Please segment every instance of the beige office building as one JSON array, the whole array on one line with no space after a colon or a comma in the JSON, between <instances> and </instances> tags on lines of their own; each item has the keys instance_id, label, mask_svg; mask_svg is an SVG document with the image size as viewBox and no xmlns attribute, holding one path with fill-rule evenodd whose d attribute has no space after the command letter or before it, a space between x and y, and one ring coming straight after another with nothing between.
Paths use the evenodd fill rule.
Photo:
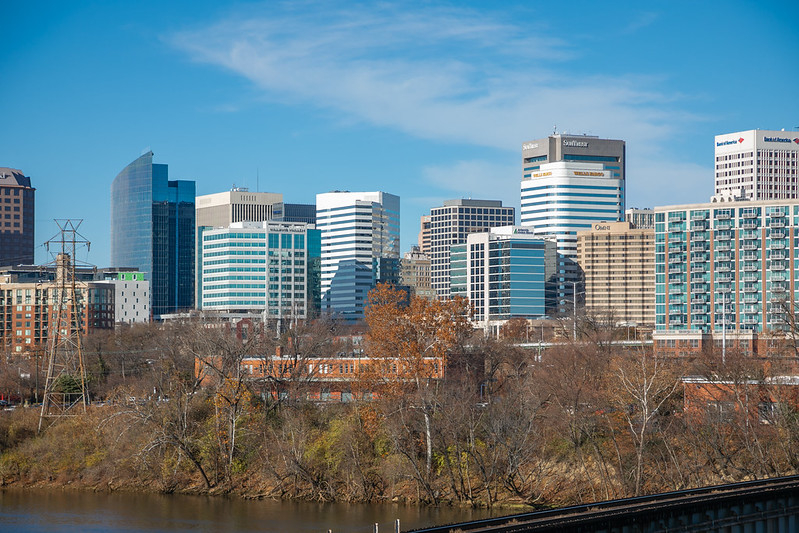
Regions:
<instances>
[{"instance_id":1,"label":"beige office building","mask_svg":"<svg viewBox=\"0 0 799 533\"><path fill-rule=\"evenodd\" d=\"M592 230L577 231L577 261L585 275L585 305L587 311L610 316L618 323L634 323L638 325L653 326L655 321L655 243L653 229L633 229L629 222L594 223Z\"/></svg>"},{"instance_id":2,"label":"beige office building","mask_svg":"<svg viewBox=\"0 0 799 533\"><path fill-rule=\"evenodd\" d=\"M196 197L196 227L221 227L226 228L235 222L250 221L260 222L274 219L275 209L282 210L283 195L279 193L257 192L251 192L245 188L235 188L229 191Z\"/></svg>"}]
</instances>

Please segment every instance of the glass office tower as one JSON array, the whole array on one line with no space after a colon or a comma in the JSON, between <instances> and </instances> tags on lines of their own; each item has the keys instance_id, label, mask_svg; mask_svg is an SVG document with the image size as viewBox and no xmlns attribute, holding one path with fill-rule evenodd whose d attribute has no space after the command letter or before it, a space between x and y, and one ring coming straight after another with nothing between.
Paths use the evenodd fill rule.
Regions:
<instances>
[{"instance_id":1,"label":"glass office tower","mask_svg":"<svg viewBox=\"0 0 799 533\"><path fill-rule=\"evenodd\" d=\"M155 318L165 314L193 307L195 238L195 181L178 180L168 181L167 164L152 164L153 152L147 152L123 169L115 178L111 187L111 266L116 267L134 267L145 274L150 282L150 307Z\"/></svg>"}]
</instances>

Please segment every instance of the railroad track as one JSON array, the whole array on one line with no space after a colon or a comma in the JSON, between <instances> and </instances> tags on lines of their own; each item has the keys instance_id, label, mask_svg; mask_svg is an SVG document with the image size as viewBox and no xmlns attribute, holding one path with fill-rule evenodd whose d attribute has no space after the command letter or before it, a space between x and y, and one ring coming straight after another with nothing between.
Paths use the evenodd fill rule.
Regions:
<instances>
[{"instance_id":1,"label":"railroad track","mask_svg":"<svg viewBox=\"0 0 799 533\"><path fill-rule=\"evenodd\" d=\"M409 533L499 532L504 533L516 533L534 531L559 531L605 529L600 525L623 519L631 525L633 531L650 516L680 509L689 510L694 506L698 509L727 502L749 502L754 494L794 494L799 496L799 476L789 476L691 489L653 495L613 500L499 517L413 530ZM736 515L728 518L710 520L706 523L693 523L688 530L684 524L675 528L682 531L725 526L722 522L737 523L740 518ZM793 507L772 511L775 516L782 516Z\"/></svg>"}]
</instances>

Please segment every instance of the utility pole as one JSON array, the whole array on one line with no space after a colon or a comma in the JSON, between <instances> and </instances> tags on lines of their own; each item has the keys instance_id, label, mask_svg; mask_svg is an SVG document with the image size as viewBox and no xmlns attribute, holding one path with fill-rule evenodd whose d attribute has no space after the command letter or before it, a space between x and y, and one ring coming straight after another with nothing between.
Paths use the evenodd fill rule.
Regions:
<instances>
[{"instance_id":1,"label":"utility pole","mask_svg":"<svg viewBox=\"0 0 799 533\"><path fill-rule=\"evenodd\" d=\"M88 401L88 395L81 343L83 320L88 302L87 290L77 290L75 275L75 253L78 245L91 245L76 231L83 220L56 219L60 232L44 244L55 257L56 280L55 287L48 290L49 295L41 305L45 305L49 319L47 345L47 371L38 431L41 432L46 418L54 419L74 415L75 409L80 408L85 412ZM51 252L51 245L58 245L55 250Z\"/></svg>"}]
</instances>

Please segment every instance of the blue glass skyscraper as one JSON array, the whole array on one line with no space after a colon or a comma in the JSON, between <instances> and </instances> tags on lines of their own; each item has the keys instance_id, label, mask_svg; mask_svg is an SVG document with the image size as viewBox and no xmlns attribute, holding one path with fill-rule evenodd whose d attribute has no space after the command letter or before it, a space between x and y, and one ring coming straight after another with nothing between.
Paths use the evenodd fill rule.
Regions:
<instances>
[{"instance_id":1,"label":"blue glass skyscraper","mask_svg":"<svg viewBox=\"0 0 799 533\"><path fill-rule=\"evenodd\" d=\"M115 178L111 187L111 266L116 267L136 267L147 276L150 282L150 307L154 317L193 307L194 285L195 226L195 182L184 180L168 181L167 164L152 164L153 152L147 152L124 168Z\"/></svg>"}]
</instances>

